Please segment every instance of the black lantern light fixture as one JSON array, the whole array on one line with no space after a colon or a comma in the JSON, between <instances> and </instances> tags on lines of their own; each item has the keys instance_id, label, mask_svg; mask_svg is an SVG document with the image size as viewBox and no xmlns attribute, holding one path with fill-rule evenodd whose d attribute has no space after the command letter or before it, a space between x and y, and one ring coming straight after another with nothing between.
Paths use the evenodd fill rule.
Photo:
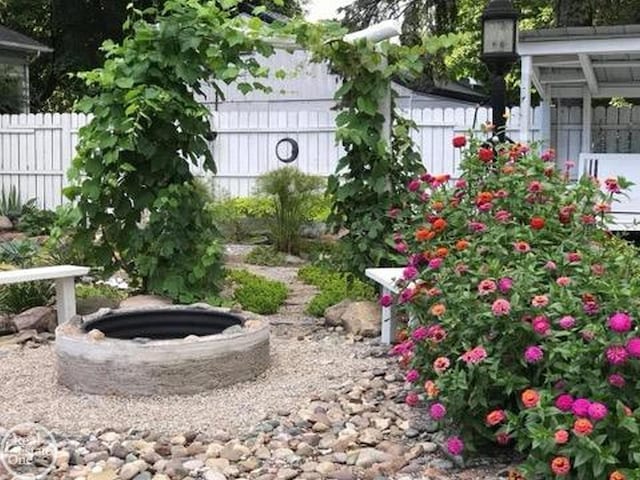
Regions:
<instances>
[{"instance_id":1,"label":"black lantern light fixture","mask_svg":"<svg viewBox=\"0 0 640 480\"><path fill-rule=\"evenodd\" d=\"M505 141L505 125L506 91L505 76L519 57L517 50L518 24L519 13L510 0L490 0L482 15L482 59L491 74L491 104L493 112L493 122L500 141Z\"/></svg>"}]
</instances>

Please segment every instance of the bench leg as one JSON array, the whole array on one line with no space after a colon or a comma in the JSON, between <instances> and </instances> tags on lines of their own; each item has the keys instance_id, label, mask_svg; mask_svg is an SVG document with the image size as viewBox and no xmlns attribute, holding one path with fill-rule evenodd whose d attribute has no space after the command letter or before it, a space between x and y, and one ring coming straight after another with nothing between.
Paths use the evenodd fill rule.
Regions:
<instances>
[{"instance_id":1,"label":"bench leg","mask_svg":"<svg viewBox=\"0 0 640 480\"><path fill-rule=\"evenodd\" d=\"M75 279L71 277L69 278L64 278L56 279L55 283L56 293L56 305L58 321L59 325L70 321L72 317L76 315L75 284Z\"/></svg>"},{"instance_id":2,"label":"bench leg","mask_svg":"<svg viewBox=\"0 0 640 480\"><path fill-rule=\"evenodd\" d=\"M387 345L391 345L395 338L396 328L396 322L395 318L393 314L392 307L382 307L381 324L381 343ZM386 288L382 286L381 291L382 295L391 294L391 292Z\"/></svg>"}]
</instances>

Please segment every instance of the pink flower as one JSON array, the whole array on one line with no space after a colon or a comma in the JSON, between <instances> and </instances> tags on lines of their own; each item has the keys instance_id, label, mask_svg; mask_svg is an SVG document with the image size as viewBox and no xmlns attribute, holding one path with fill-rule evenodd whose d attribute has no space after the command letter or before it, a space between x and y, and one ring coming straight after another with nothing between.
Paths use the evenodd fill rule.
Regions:
<instances>
[{"instance_id":1,"label":"pink flower","mask_svg":"<svg viewBox=\"0 0 640 480\"><path fill-rule=\"evenodd\" d=\"M511 290L513 284L513 280L508 277L504 277L498 280L498 288L501 293L506 293L510 290Z\"/></svg>"},{"instance_id":2,"label":"pink flower","mask_svg":"<svg viewBox=\"0 0 640 480\"><path fill-rule=\"evenodd\" d=\"M468 223L469 230L475 233L481 233L485 231L486 231L486 226L484 223L476 221L472 221Z\"/></svg>"},{"instance_id":3,"label":"pink flower","mask_svg":"<svg viewBox=\"0 0 640 480\"><path fill-rule=\"evenodd\" d=\"M454 185L454 187L457 189L464 189L467 187L467 183L466 180L462 179L457 179Z\"/></svg>"},{"instance_id":4,"label":"pink flower","mask_svg":"<svg viewBox=\"0 0 640 480\"><path fill-rule=\"evenodd\" d=\"M568 286L571 282L571 279L568 277L561 276L563 277L558 277L556 280L557 285L564 287Z\"/></svg>"},{"instance_id":5,"label":"pink flower","mask_svg":"<svg viewBox=\"0 0 640 480\"><path fill-rule=\"evenodd\" d=\"M636 337L629 339L626 345L626 350L628 353L632 358L640 358L640 338Z\"/></svg>"},{"instance_id":6,"label":"pink flower","mask_svg":"<svg viewBox=\"0 0 640 480\"><path fill-rule=\"evenodd\" d=\"M429 409L429 413L432 419L436 420L440 420L441 419L446 415L447 411L445 407L442 403L435 403L431 405Z\"/></svg>"},{"instance_id":7,"label":"pink flower","mask_svg":"<svg viewBox=\"0 0 640 480\"><path fill-rule=\"evenodd\" d=\"M558 322L559 326L563 329L567 330L572 328L575 326L576 322L575 318L571 316L567 315L568 316L563 316Z\"/></svg>"},{"instance_id":8,"label":"pink flower","mask_svg":"<svg viewBox=\"0 0 640 480\"><path fill-rule=\"evenodd\" d=\"M591 271L593 275L597 276L601 276L603 275L605 271L605 267L601 264L595 264L591 266Z\"/></svg>"},{"instance_id":9,"label":"pink flower","mask_svg":"<svg viewBox=\"0 0 640 480\"><path fill-rule=\"evenodd\" d=\"M405 376L405 380L410 383L414 383L418 380L420 376L417 370L413 369L409 370Z\"/></svg>"},{"instance_id":10,"label":"pink flower","mask_svg":"<svg viewBox=\"0 0 640 480\"><path fill-rule=\"evenodd\" d=\"M380 297L379 302L381 306L385 307L389 307L393 303L393 299L391 295L387 294L385 294Z\"/></svg>"},{"instance_id":11,"label":"pink flower","mask_svg":"<svg viewBox=\"0 0 640 480\"><path fill-rule=\"evenodd\" d=\"M427 328L427 338L428 338L437 343L442 341L446 338L447 334L445 330L441 326L436 324L431 326Z\"/></svg>"},{"instance_id":12,"label":"pink flower","mask_svg":"<svg viewBox=\"0 0 640 480\"><path fill-rule=\"evenodd\" d=\"M413 192L417 191L420 187L421 185L421 181L418 179L412 179L408 184L408 190L412 192Z\"/></svg>"},{"instance_id":13,"label":"pink flower","mask_svg":"<svg viewBox=\"0 0 640 480\"><path fill-rule=\"evenodd\" d=\"M401 242L403 241L399 242L396 242L394 246L394 248L397 252L402 253L406 253L408 249L408 246L406 242Z\"/></svg>"},{"instance_id":14,"label":"pink flower","mask_svg":"<svg viewBox=\"0 0 640 480\"><path fill-rule=\"evenodd\" d=\"M464 353L460 358L463 361L468 364L475 364L479 363L487 357L487 352L482 346L478 346Z\"/></svg>"},{"instance_id":15,"label":"pink flower","mask_svg":"<svg viewBox=\"0 0 640 480\"><path fill-rule=\"evenodd\" d=\"M545 265L545 269L552 271L557 269L556 263L552 261L547 261Z\"/></svg>"},{"instance_id":16,"label":"pink flower","mask_svg":"<svg viewBox=\"0 0 640 480\"><path fill-rule=\"evenodd\" d=\"M492 305L492 311L495 316L504 316L510 314L511 306L508 300L500 298L494 301Z\"/></svg>"},{"instance_id":17,"label":"pink flower","mask_svg":"<svg viewBox=\"0 0 640 480\"><path fill-rule=\"evenodd\" d=\"M416 341L421 341L427 338L428 336L428 328L424 326L419 326L421 327L416 328L411 334L412 339Z\"/></svg>"},{"instance_id":18,"label":"pink flower","mask_svg":"<svg viewBox=\"0 0 640 480\"><path fill-rule=\"evenodd\" d=\"M588 416L588 412L591 402L587 399L583 398L579 398L574 401L571 409L575 416L584 417Z\"/></svg>"},{"instance_id":19,"label":"pink flower","mask_svg":"<svg viewBox=\"0 0 640 480\"><path fill-rule=\"evenodd\" d=\"M428 264L428 267L435 270L440 268L443 262L442 258L437 257L430 260Z\"/></svg>"},{"instance_id":20,"label":"pink flower","mask_svg":"<svg viewBox=\"0 0 640 480\"><path fill-rule=\"evenodd\" d=\"M538 193L542 191L542 186L541 182L537 181L533 181L529 183L528 188L527 188L530 193Z\"/></svg>"},{"instance_id":21,"label":"pink flower","mask_svg":"<svg viewBox=\"0 0 640 480\"><path fill-rule=\"evenodd\" d=\"M545 162L549 162L554 160L555 158L555 150L553 149L549 149L544 151L541 155L541 159Z\"/></svg>"},{"instance_id":22,"label":"pink flower","mask_svg":"<svg viewBox=\"0 0 640 480\"><path fill-rule=\"evenodd\" d=\"M621 191L618 181L618 179L613 177L609 177L604 181L606 189L611 193L620 193Z\"/></svg>"},{"instance_id":23,"label":"pink flower","mask_svg":"<svg viewBox=\"0 0 640 480\"><path fill-rule=\"evenodd\" d=\"M581 261L582 257L580 253L578 252L571 252L566 254L566 258L568 262L572 263L576 263Z\"/></svg>"},{"instance_id":24,"label":"pink flower","mask_svg":"<svg viewBox=\"0 0 640 480\"><path fill-rule=\"evenodd\" d=\"M582 337L584 341L589 342L595 339L595 334L593 331L589 330L585 330L581 332L580 332Z\"/></svg>"},{"instance_id":25,"label":"pink flower","mask_svg":"<svg viewBox=\"0 0 640 480\"><path fill-rule=\"evenodd\" d=\"M394 219L401 213L401 209L396 207L389 209L389 210L387 214L390 218L394 218Z\"/></svg>"},{"instance_id":26,"label":"pink flower","mask_svg":"<svg viewBox=\"0 0 640 480\"><path fill-rule=\"evenodd\" d=\"M478 206L478 209L482 212L486 212L490 211L493 207L493 206L491 202L487 202Z\"/></svg>"},{"instance_id":27,"label":"pink flower","mask_svg":"<svg viewBox=\"0 0 640 480\"><path fill-rule=\"evenodd\" d=\"M411 280L418 276L418 271L416 267L412 266L408 266L404 268L403 273L403 278L406 280Z\"/></svg>"},{"instance_id":28,"label":"pink flower","mask_svg":"<svg viewBox=\"0 0 640 480\"><path fill-rule=\"evenodd\" d=\"M581 222L585 225L593 225L596 223L596 219L593 215L589 214L585 214L580 217Z\"/></svg>"},{"instance_id":29,"label":"pink flower","mask_svg":"<svg viewBox=\"0 0 640 480\"><path fill-rule=\"evenodd\" d=\"M456 274L458 275L462 275L464 273L468 271L468 267L466 264L462 263L458 263L455 267L454 269Z\"/></svg>"},{"instance_id":30,"label":"pink flower","mask_svg":"<svg viewBox=\"0 0 640 480\"><path fill-rule=\"evenodd\" d=\"M487 279L485 279L480 282L478 286L478 291L479 295L487 295L495 292L497 288L496 284L493 280Z\"/></svg>"},{"instance_id":31,"label":"pink flower","mask_svg":"<svg viewBox=\"0 0 640 480\"><path fill-rule=\"evenodd\" d=\"M499 199L505 198L508 196L508 192L506 190L501 189L497 191L496 191L494 195L495 198L501 198Z\"/></svg>"},{"instance_id":32,"label":"pink flower","mask_svg":"<svg viewBox=\"0 0 640 480\"><path fill-rule=\"evenodd\" d=\"M520 253L527 253L532 250L530 246L527 242L523 241L518 241L513 244L515 250Z\"/></svg>"},{"instance_id":33,"label":"pink flower","mask_svg":"<svg viewBox=\"0 0 640 480\"><path fill-rule=\"evenodd\" d=\"M532 322L532 325L535 332L541 335L547 335L549 332L551 327L549 321L545 316L541 315L534 318Z\"/></svg>"},{"instance_id":34,"label":"pink flower","mask_svg":"<svg viewBox=\"0 0 640 480\"><path fill-rule=\"evenodd\" d=\"M527 363L537 363L543 359L544 354L542 349L538 346L530 346L526 348L524 354L524 358Z\"/></svg>"},{"instance_id":35,"label":"pink flower","mask_svg":"<svg viewBox=\"0 0 640 480\"><path fill-rule=\"evenodd\" d=\"M632 327L632 320L630 316L626 313L622 312L617 312L608 317L608 325L609 329L617 333L624 333L629 331Z\"/></svg>"},{"instance_id":36,"label":"pink flower","mask_svg":"<svg viewBox=\"0 0 640 480\"><path fill-rule=\"evenodd\" d=\"M538 308L542 308L547 306L549 302L548 296L544 295L535 295L532 300L531 303L532 306Z\"/></svg>"},{"instance_id":37,"label":"pink flower","mask_svg":"<svg viewBox=\"0 0 640 480\"><path fill-rule=\"evenodd\" d=\"M511 214L508 211L504 210L499 210L499 211L495 213L494 217L496 221L500 223L504 223L508 222L511 218Z\"/></svg>"},{"instance_id":38,"label":"pink flower","mask_svg":"<svg viewBox=\"0 0 640 480\"><path fill-rule=\"evenodd\" d=\"M415 392L410 392L406 395L405 399L405 403L410 406L413 407L419 404L419 397L417 393Z\"/></svg>"},{"instance_id":39,"label":"pink flower","mask_svg":"<svg viewBox=\"0 0 640 480\"><path fill-rule=\"evenodd\" d=\"M459 455L463 452L464 448L464 443L459 437L455 436L447 439L446 444L447 450L449 454L454 455Z\"/></svg>"},{"instance_id":40,"label":"pink flower","mask_svg":"<svg viewBox=\"0 0 640 480\"><path fill-rule=\"evenodd\" d=\"M588 409L588 415L591 420L598 421L602 420L606 417L608 413L608 409L604 404L597 402L592 402Z\"/></svg>"},{"instance_id":41,"label":"pink flower","mask_svg":"<svg viewBox=\"0 0 640 480\"><path fill-rule=\"evenodd\" d=\"M400 297L400 303L405 303L410 302L413 297L414 293L415 295L415 290L411 288L406 288L401 292Z\"/></svg>"},{"instance_id":42,"label":"pink flower","mask_svg":"<svg viewBox=\"0 0 640 480\"><path fill-rule=\"evenodd\" d=\"M425 191L421 193L420 200L424 203L428 202L430 200L431 196L429 192Z\"/></svg>"},{"instance_id":43,"label":"pink flower","mask_svg":"<svg viewBox=\"0 0 640 480\"><path fill-rule=\"evenodd\" d=\"M608 376L608 383L613 386L617 388L622 388L625 386L626 382L623 376L619 374L615 373L612 374Z\"/></svg>"},{"instance_id":44,"label":"pink flower","mask_svg":"<svg viewBox=\"0 0 640 480\"><path fill-rule=\"evenodd\" d=\"M450 360L446 357L440 357L436 358L433 364L433 368L436 373L442 373L448 369L450 365Z\"/></svg>"},{"instance_id":45,"label":"pink flower","mask_svg":"<svg viewBox=\"0 0 640 480\"><path fill-rule=\"evenodd\" d=\"M564 393L558 396L555 401L555 405L559 410L563 412L567 412L571 411L574 402L573 397L569 394Z\"/></svg>"},{"instance_id":46,"label":"pink flower","mask_svg":"<svg viewBox=\"0 0 640 480\"><path fill-rule=\"evenodd\" d=\"M605 350L605 355L609 363L613 365L621 365L625 363L627 359L628 355L627 351L624 346L620 345L611 345Z\"/></svg>"},{"instance_id":47,"label":"pink flower","mask_svg":"<svg viewBox=\"0 0 640 480\"><path fill-rule=\"evenodd\" d=\"M591 300L584 303L583 304L583 311L588 315L592 315L590 316L596 315L599 311L599 304L595 301Z\"/></svg>"}]
</instances>

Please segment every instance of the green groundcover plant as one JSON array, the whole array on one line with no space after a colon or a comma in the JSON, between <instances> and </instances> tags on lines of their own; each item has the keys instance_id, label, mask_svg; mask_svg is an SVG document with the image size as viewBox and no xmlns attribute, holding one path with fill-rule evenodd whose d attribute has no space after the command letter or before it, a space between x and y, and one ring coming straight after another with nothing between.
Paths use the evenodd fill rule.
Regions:
<instances>
[{"instance_id":1,"label":"green groundcover plant","mask_svg":"<svg viewBox=\"0 0 640 480\"><path fill-rule=\"evenodd\" d=\"M392 352L407 369L406 380L415 386L405 399L408 404L426 406L431 417L444 423L451 434L443 446L451 455L467 454L488 443L515 447L529 455L517 474L529 479L562 477L567 478L620 480L640 477L640 442L638 418L640 398L637 394L640 351L638 312L640 285L637 250L606 232L612 202L630 184L621 178L594 179L585 176L576 182L569 182L568 170L557 170L552 150L540 154L524 145L496 144L459 136L453 139L455 147L462 148L461 178L454 182L446 175L425 174L408 183L409 201L388 211L398 226L391 244L407 258L398 298L382 297L381 304L401 303L413 319Z\"/></svg>"}]
</instances>

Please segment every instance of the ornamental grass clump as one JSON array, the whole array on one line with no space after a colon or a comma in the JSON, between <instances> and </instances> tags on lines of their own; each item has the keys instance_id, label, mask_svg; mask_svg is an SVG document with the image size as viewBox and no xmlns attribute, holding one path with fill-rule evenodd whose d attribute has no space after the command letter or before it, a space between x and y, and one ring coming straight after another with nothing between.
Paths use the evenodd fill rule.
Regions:
<instances>
[{"instance_id":1,"label":"ornamental grass clump","mask_svg":"<svg viewBox=\"0 0 640 480\"><path fill-rule=\"evenodd\" d=\"M381 304L399 303L413 318L392 352L408 370L406 378L415 388L406 398L407 404L426 406L431 416L451 432L443 447L454 455L469 453L488 443L514 446L529 455L520 472L527 478L636 479L640 468L637 380L640 367L640 335L638 331L640 282L636 249L606 232L612 203L628 184L623 178L608 178L604 182L587 176L570 183L567 169L557 170L551 150L540 155L525 145L499 145L458 137L453 144L462 150L461 178L453 182L448 175L425 174L409 183L410 201L389 211L398 226L392 240L395 250L407 256L400 293L395 299L381 297Z\"/></svg>"}]
</instances>

